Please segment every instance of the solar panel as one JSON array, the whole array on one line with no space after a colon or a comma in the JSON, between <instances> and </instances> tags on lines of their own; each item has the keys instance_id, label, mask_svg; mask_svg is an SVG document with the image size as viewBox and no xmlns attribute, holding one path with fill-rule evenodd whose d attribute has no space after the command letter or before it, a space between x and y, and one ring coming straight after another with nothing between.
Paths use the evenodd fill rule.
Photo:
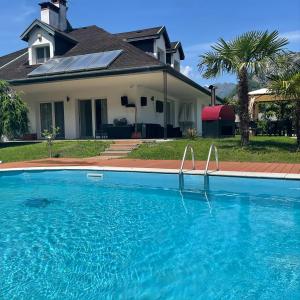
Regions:
<instances>
[{"instance_id":1,"label":"solar panel","mask_svg":"<svg viewBox=\"0 0 300 300\"><path fill-rule=\"evenodd\" d=\"M100 54L95 55L95 59L93 61L88 67L90 69L106 68L120 55L122 51L120 50L115 51L105 52Z\"/></svg>"},{"instance_id":2,"label":"solar panel","mask_svg":"<svg viewBox=\"0 0 300 300\"><path fill-rule=\"evenodd\" d=\"M75 56L63 58L57 58L51 59L47 62L31 72L28 76L50 75L52 74L67 73L79 71L88 70L103 69L108 67L122 52L122 50L113 50L115 51L102 52L98 53Z\"/></svg>"},{"instance_id":3,"label":"solar panel","mask_svg":"<svg viewBox=\"0 0 300 300\"><path fill-rule=\"evenodd\" d=\"M72 63L76 61L76 57L68 57L66 58L62 58L60 62L54 66L49 70L48 69L47 74L60 73L65 72L65 71Z\"/></svg>"},{"instance_id":4,"label":"solar panel","mask_svg":"<svg viewBox=\"0 0 300 300\"><path fill-rule=\"evenodd\" d=\"M42 74L45 74L62 60L61 58L54 58L56 59L52 59L45 63L40 66L34 70L30 73L29 72L29 76L34 76Z\"/></svg>"},{"instance_id":5,"label":"solar panel","mask_svg":"<svg viewBox=\"0 0 300 300\"><path fill-rule=\"evenodd\" d=\"M90 54L86 55L78 56L76 61L70 66L69 66L67 70L68 72L75 71L85 70L90 63L92 62L94 55L95 54Z\"/></svg>"}]
</instances>

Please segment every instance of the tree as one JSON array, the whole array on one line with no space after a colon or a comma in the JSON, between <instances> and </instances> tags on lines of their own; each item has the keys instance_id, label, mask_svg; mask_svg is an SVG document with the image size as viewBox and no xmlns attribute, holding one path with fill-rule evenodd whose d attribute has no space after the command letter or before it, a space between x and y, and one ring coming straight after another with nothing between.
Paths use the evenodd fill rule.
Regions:
<instances>
[{"instance_id":1,"label":"tree","mask_svg":"<svg viewBox=\"0 0 300 300\"><path fill-rule=\"evenodd\" d=\"M288 68L286 72L278 75L274 75L270 78L269 89L275 94L280 97L286 100L291 100L296 102L295 116L296 124L295 124L297 139L297 144L298 152L300 149L300 65L296 64L292 69Z\"/></svg>"},{"instance_id":2,"label":"tree","mask_svg":"<svg viewBox=\"0 0 300 300\"><path fill-rule=\"evenodd\" d=\"M0 140L2 135L6 136L10 139L20 136L28 132L28 115L27 117L28 110L26 104L22 100L19 94L14 91L6 81L0 81Z\"/></svg>"},{"instance_id":3,"label":"tree","mask_svg":"<svg viewBox=\"0 0 300 300\"><path fill-rule=\"evenodd\" d=\"M249 77L259 74L267 64L269 60L273 60L275 56L282 52L284 46L288 44L288 40L284 38L280 38L277 30L270 33L267 31L263 32L259 31L251 31L243 34L228 42L221 38L216 44L212 46L212 50L200 56L199 68L205 78L210 78L215 77L225 72L237 75L238 85L238 109L240 120L241 142L241 146L247 146L249 142L249 98L248 94L249 88Z\"/></svg>"}]
</instances>

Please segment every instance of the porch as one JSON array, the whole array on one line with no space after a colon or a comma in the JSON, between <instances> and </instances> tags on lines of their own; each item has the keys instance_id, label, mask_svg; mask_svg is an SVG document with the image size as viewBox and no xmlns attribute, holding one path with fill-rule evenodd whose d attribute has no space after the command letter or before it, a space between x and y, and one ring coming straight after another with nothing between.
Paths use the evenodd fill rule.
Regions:
<instances>
[{"instance_id":1,"label":"porch","mask_svg":"<svg viewBox=\"0 0 300 300\"><path fill-rule=\"evenodd\" d=\"M97 138L101 139L156 138L171 138L180 137L187 128L195 128L200 136L202 132L202 125L201 114L202 108L210 103L210 96L177 77L164 71L154 72L69 80L38 83L20 86L16 86L17 90L23 94L23 98L28 105L29 110L30 130L31 137L36 136L37 139L41 139L44 130L50 130L55 127L60 127L58 138L65 139L84 139Z\"/></svg>"}]
</instances>

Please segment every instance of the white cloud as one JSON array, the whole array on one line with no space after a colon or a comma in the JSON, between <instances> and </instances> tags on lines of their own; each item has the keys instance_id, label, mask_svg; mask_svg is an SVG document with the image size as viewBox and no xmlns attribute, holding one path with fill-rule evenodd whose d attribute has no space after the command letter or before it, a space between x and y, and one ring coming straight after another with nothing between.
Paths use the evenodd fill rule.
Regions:
<instances>
[{"instance_id":1,"label":"white cloud","mask_svg":"<svg viewBox=\"0 0 300 300\"><path fill-rule=\"evenodd\" d=\"M287 38L289 41L290 42L296 42L300 41L300 30L295 30L297 31L291 31L280 34L283 37Z\"/></svg>"},{"instance_id":2,"label":"white cloud","mask_svg":"<svg viewBox=\"0 0 300 300\"><path fill-rule=\"evenodd\" d=\"M193 76L192 75L193 69L192 67L187 65L188 66L181 66L181 73L186 76L189 77Z\"/></svg>"},{"instance_id":3,"label":"white cloud","mask_svg":"<svg viewBox=\"0 0 300 300\"><path fill-rule=\"evenodd\" d=\"M181 66L181 73L191 79L197 82L199 82L199 79L200 81L202 77L197 67L195 67L195 68L189 65L184 65L186 66Z\"/></svg>"}]
</instances>

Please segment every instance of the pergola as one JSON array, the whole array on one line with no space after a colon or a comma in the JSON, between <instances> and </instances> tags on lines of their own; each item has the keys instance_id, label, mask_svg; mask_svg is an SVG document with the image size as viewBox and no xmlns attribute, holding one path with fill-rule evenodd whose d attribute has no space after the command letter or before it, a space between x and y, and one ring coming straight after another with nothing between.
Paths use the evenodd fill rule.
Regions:
<instances>
[{"instance_id":1,"label":"pergola","mask_svg":"<svg viewBox=\"0 0 300 300\"><path fill-rule=\"evenodd\" d=\"M260 103L273 102L288 101L279 96L274 95L271 91L266 88L261 88L263 89L256 90L248 93L249 97L250 97L249 106L249 112L252 120L256 120L258 119L259 109L259 105Z\"/></svg>"}]
</instances>

